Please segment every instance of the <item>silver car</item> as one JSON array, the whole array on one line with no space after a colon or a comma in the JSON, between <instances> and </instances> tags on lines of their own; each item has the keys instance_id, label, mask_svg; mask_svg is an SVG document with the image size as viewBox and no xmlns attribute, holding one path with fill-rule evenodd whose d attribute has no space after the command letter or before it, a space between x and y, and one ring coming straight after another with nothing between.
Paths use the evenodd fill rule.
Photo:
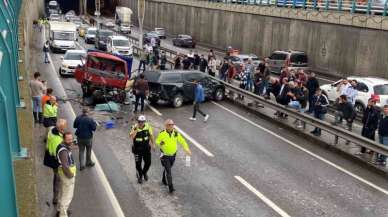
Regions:
<instances>
[{"instance_id":1,"label":"silver car","mask_svg":"<svg viewBox=\"0 0 388 217\"><path fill-rule=\"evenodd\" d=\"M159 37L161 39L165 39L166 37L165 29L163 28L155 28L154 31Z\"/></svg>"}]
</instances>

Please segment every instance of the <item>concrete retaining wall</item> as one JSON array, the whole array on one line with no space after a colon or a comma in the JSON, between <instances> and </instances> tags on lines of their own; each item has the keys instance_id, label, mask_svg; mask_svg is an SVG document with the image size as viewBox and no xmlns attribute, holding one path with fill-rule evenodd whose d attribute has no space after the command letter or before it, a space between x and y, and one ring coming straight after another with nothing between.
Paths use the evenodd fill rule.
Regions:
<instances>
[{"instance_id":1,"label":"concrete retaining wall","mask_svg":"<svg viewBox=\"0 0 388 217\"><path fill-rule=\"evenodd\" d=\"M240 49L245 53L254 53L262 57L269 56L273 50L282 49L292 49L306 51L310 58L312 68L317 71L339 76L354 75L370 75L384 77L388 77L388 31L355 26L358 23L338 24L329 23L335 16L327 16L327 22L317 21L261 15L251 8L251 12L240 6L232 7L210 6L204 3L200 4L196 1L183 1L178 4L168 0L146 1L146 16L144 20L144 25L149 28L160 27L166 28L167 32L172 35L186 33L192 35L200 44L223 49L230 45ZM137 0L122 0L121 4L131 7L134 12L134 23L137 23ZM294 9L277 8L273 11L285 10L289 11ZM311 15L303 15L307 18L312 16ZM243 9L237 11L238 7ZM323 17L321 13L318 17Z\"/></svg>"}]
</instances>

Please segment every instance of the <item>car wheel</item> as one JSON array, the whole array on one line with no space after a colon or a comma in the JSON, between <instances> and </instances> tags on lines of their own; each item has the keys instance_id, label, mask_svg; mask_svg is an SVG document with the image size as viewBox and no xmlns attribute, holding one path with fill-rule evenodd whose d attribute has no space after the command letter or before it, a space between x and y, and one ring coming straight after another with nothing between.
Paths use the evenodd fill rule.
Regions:
<instances>
[{"instance_id":1,"label":"car wheel","mask_svg":"<svg viewBox=\"0 0 388 217\"><path fill-rule=\"evenodd\" d=\"M214 93L214 99L217 101L222 101L224 99L225 93L223 89L222 88L218 88Z\"/></svg>"},{"instance_id":2,"label":"car wheel","mask_svg":"<svg viewBox=\"0 0 388 217\"><path fill-rule=\"evenodd\" d=\"M182 94L179 93L177 94L173 97L172 102L173 107L177 108L182 106L183 104L183 98Z\"/></svg>"},{"instance_id":3,"label":"car wheel","mask_svg":"<svg viewBox=\"0 0 388 217\"><path fill-rule=\"evenodd\" d=\"M361 103L360 102L356 102L354 107L356 112L359 114L363 114L365 110L365 106Z\"/></svg>"}]
</instances>

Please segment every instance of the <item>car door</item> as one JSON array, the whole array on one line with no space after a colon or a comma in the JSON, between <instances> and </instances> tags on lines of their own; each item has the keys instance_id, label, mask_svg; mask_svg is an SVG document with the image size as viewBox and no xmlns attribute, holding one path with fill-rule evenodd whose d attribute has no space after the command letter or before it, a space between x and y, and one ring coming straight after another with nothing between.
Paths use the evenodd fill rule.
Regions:
<instances>
[{"instance_id":1,"label":"car door","mask_svg":"<svg viewBox=\"0 0 388 217\"><path fill-rule=\"evenodd\" d=\"M339 80L339 81L332 83L328 89L326 91L328 98L330 101L334 101L338 98L340 94L337 90L338 85L340 85L342 80Z\"/></svg>"},{"instance_id":2,"label":"car door","mask_svg":"<svg viewBox=\"0 0 388 217\"><path fill-rule=\"evenodd\" d=\"M357 93L356 101L362 103L363 106L366 106L371 94L369 93L369 89L367 85L366 84L362 82L358 82L357 85L356 89L358 90L358 95Z\"/></svg>"},{"instance_id":3,"label":"car door","mask_svg":"<svg viewBox=\"0 0 388 217\"><path fill-rule=\"evenodd\" d=\"M193 82L193 81L198 79L198 75L197 77L195 73L192 73L188 72L183 74L183 90L184 96L188 101L194 100L195 95L194 93L195 89L195 85Z\"/></svg>"}]
</instances>

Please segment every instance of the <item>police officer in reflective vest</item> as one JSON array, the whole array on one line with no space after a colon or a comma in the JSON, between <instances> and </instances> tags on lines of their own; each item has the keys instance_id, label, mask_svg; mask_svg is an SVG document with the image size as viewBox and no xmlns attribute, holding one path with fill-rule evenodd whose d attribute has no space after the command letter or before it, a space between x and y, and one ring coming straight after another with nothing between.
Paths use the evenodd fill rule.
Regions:
<instances>
[{"instance_id":1,"label":"police officer in reflective vest","mask_svg":"<svg viewBox=\"0 0 388 217\"><path fill-rule=\"evenodd\" d=\"M162 165L164 168L162 182L164 185L168 185L170 194L171 192L172 194L175 190L173 186L172 179L171 169L175 161L176 154L177 150L177 143L179 143L183 148L187 156L191 156L191 152L189 147L182 135L174 128L174 124L173 120L169 119L165 121L165 130L161 131L156 139L156 143L160 149L162 153L160 158Z\"/></svg>"},{"instance_id":2,"label":"police officer in reflective vest","mask_svg":"<svg viewBox=\"0 0 388 217\"><path fill-rule=\"evenodd\" d=\"M151 148L155 149L154 145L153 130L149 123L146 123L146 118L143 114L138 117L138 123L133 126L130 133L130 136L133 141L132 152L134 153L136 166L138 183L141 184L143 180L148 181L148 177L147 173L150 167L151 163ZM144 166L141 165L144 160Z\"/></svg>"}]
</instances>

